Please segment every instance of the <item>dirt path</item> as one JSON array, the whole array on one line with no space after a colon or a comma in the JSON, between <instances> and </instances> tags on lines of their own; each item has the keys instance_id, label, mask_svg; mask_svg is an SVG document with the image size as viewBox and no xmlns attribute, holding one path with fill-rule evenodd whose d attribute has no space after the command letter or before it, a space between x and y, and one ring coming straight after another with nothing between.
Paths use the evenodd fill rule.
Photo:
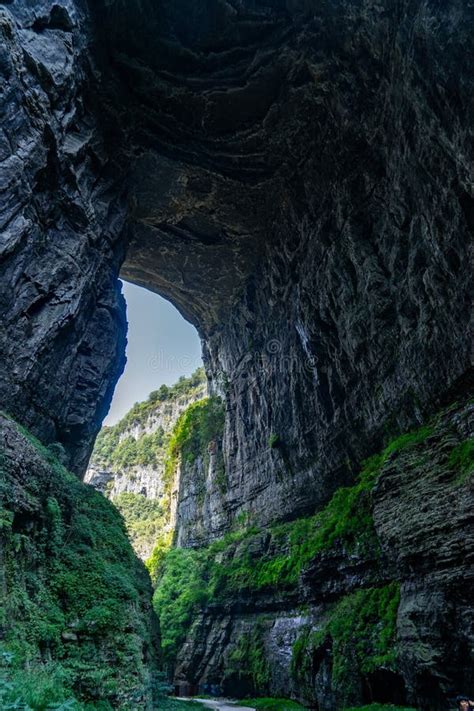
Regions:
<instances>
[{"instance_id":1,"label":"dirt path","mask_svg":"<svg viewBox=\"0 0 474 711\"><path fill-rule=\"evenodd\" d=\"M235 705L228 699L218 699L214 700L202 699L198 699L194 698L193 701L200 703L207 709L212 709L216 711L256 711L250 707L243 707ZM190 699L183 699L181 700L192 700Z\"/></svg>"}]
</instances>

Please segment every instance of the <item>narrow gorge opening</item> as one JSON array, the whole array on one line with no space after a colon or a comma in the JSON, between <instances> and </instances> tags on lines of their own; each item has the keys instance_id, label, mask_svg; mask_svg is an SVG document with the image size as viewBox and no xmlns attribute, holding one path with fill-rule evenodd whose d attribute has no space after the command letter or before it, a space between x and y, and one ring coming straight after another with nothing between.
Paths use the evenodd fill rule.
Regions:
<instances>
[{"instance_id":1,"label":"narrow gorge opening","mask_svg":"<svg viewBox=\"0 0 474 711\"><path fill-rule=\"evenodd\" d=\"M123 292L126 302L127 324L127 341L125 369L117 384L108 414L98 435L84 479L109 499L123 515L132 544L138 556L146 563L155 549L172 542L174 520L172 513L176 508L171 499L179 494L172 489L180 484L170 481L173 437L182 417L195 403L203 404L207 397L207 382L201 358L201 342L196 330L169 301L147 289L124 281Z\"/></svg>"},{"instance_id":2,"label":"narrow gorge opening","mask_svg":"<svg viewBox=\"0 0 474 711\"><path fill-rule=\"evenodd\" d=\"M146 400L152 391L157 390L161 385L171 386L182 377L187 377L202 366L202 348L200 339L195 327L185 320L174 305L159 295L143 287L124 281L122 288L126 303L128 328L127 333L126 363L124 371L117 383L109 411L104 421L103 425L113 425L131 409L134 404Z\"/></svg>"}]
</instances>

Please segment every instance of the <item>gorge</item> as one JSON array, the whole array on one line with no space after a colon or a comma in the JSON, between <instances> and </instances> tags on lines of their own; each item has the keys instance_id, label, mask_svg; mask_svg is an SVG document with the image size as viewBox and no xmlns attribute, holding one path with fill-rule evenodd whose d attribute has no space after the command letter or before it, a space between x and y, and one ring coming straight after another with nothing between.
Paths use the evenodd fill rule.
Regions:
<instances>
[{"instance_id":1,"label":"gorge","mask_svg":"<svg viewBox=\"0 0 474 711\"><path fill-rule=\"evenodd\" d=\"M163 673L183 693L289 697L310 708L334 711L376 703L439 711L450 709L457 694L472 694L472 372L470 368L470 249L472 229L472 3L459 0L174 0L12 0L0 4L0 389L2 444L0 463L1 704L9 708L165 709ZM126 314L118 276L167 297L200 332L207 384L174 411L162 447L161 460L143 449L151 464L141 489L162 480L155 493L168 502L163 529L168 541L151 554L151 582L126 537L123 520L106 498L81 483L125 360ZM37 675L20 707L11 696L28 675ZM34 698L40 679L53 695L48 703ZM148 558L151 539L138 551Z\"/></svg>"}]
</instances>

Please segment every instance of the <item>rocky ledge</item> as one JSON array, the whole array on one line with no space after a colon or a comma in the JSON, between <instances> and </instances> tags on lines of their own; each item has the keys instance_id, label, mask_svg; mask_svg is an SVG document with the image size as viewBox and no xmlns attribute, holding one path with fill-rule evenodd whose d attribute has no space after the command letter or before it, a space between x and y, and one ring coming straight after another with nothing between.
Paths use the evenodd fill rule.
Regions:
<instances>
[{"instance_id":1,"label":"rocky ledge","mask_svg":"<svg viewBox=\"0 0 474 711\"><path fill-rule=\"evenodd\" d=\"M354 486L339 489L323 510L314 516L261 529L243 520L231 535L205 549L172 551L155 594L155 608L166 622L163 648L175 670L176 685L213 693L285 696L290 692L296 699L325 711L374 702L414 705L417 709L446 710L456 693L467 692L473 685L471 648L474 622L470 597L473 581L472 497L474 404L457 401L419 429L391 441L383 452L367 460ZM188 611L189 632L173 619L174 598L198 591ZM178 587L165 590L175 569L181 569Z\"/></svg>"}]
</instances>

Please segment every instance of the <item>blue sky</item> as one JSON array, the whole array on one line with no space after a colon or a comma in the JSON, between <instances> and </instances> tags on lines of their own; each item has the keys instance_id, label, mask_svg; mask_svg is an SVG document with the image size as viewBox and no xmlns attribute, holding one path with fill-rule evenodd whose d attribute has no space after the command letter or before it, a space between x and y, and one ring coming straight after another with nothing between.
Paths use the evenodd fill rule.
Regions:
<instances>
[{"instance_id":1,"label":"blue sky","mask_svg":"<svg viewBox=\"0 0 474 711\"><path fill-rule=\"evenodd\" d=\"M202 364L200 339L195 328L184 319L173 305L161 297L140 287L124 282L124 293L127 303L128 332L127 363L125 371L116 388L110 411L104 423L110 425L118 421L131 407L135 402L145 400L151 391L156 389L163 383L171 385L182 375L189 375Z\"/></svg>"}]
</instances>

